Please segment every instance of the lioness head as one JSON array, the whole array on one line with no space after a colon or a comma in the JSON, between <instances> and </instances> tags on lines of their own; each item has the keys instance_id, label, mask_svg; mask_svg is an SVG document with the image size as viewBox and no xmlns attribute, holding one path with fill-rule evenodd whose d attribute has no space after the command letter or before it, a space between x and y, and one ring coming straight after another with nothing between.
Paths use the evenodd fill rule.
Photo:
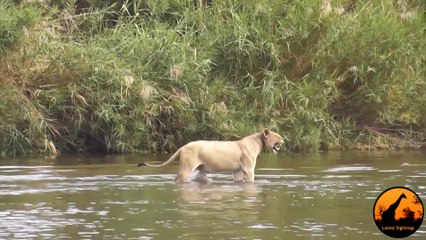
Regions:
<instances>
[{"instance_id":1,"label":"lioness head","mask_svg":"<svg viewBox=\"0 0 426 240\"><path fill-rule=\"evenodd\" d=\"M266 128L262 130L262 134L263 142L266 148L268 148L272 149L273 152L276 153L280 150L281 146L284 142L283 137L276 133Z\"/></svg>"}]
</instances>

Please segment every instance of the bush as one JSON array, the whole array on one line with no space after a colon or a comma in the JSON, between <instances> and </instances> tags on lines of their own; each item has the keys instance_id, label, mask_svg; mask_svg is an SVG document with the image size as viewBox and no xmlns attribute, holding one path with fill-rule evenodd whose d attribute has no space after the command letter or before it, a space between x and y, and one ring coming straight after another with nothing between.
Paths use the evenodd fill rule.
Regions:
<instances>
[{"instance_id":1,"label":"bush","mask_svg":"<svg viewBox=\"0 0 426 240\"><path fill-rule=\"evenodd\" d=\"M426 113L422 106L426 104L425 80L424 31L423 3L419 1L305 1L215 1L209 6L195 6L192 0L172 0L168 1L146 1L106 2L92 1L90 10L73 14L74 6L61 6L55 9L50 5L43 5L44 12L31 19L40 19L22 40L22 47L0 60L8 65L1 69L2 96L0 126L2 152L9 153L42 152L76 152L99 151L106 152L171 151L189 141L199 139L234 139L268 126L288 137L287 148L293 150L412 147L424 139L426 122L423 117ZM21 7L14 15L26 16L27 7ZM18 108L11 107L11 102L20 104Z\"/></svg>"},{"instance_id":2,"label":"bush","mask_svg":"<svg viewBox=\"0 0 426 240\"><path fill-rule=\"evenodd\" d=\"M37 21L40 13L38 12L37 8L29 6L22 8L16 8L11 6L11 4L7 4L7 2L2 3L4 4L0 4L0 56L4 55L8 49L19 44L24 38L26 30L34 25Z\"/></svg>"}]
</instances>

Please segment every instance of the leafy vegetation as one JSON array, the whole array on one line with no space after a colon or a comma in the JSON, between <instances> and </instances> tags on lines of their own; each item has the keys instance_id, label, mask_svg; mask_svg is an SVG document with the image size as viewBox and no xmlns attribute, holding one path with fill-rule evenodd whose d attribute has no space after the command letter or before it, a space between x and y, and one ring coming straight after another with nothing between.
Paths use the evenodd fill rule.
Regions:
<instances>
[{"instance_id":1,"label":"leafy vegetation","mask_svg":"<svg viewBox=\"0 0 426 240\"><path fill-rule=\"evenodd\" d=\"M85 152L96 151L108 152L171 151L189 141L197 139L233 139L256 131L263 127L269 127L287 136L286 146L289 150L414 148L425 142L426 125L425 36L425 4L422 0L399 1L340 0L336 1L319 0L313 1L247 0L210 1L209 6L203 1L183 0L45 1L3 1L0 7L0 151L3 155L29 153Z\"/></svg>"}]
</instances>

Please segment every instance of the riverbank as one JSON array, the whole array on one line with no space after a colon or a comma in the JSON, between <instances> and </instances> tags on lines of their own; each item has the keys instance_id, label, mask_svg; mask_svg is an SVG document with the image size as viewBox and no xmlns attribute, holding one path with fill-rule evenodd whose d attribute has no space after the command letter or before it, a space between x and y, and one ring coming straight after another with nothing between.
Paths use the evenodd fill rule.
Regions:
<instances>
[{"instance_id":1,"label":"riverbank","mask_svg":"<svg viewBox=\"0 0 426 240\"><path fill-rule=\"evenodd\" d=\"M287 136L286 149L293 151L302 151L322 149L388 149L419 148L425 141L426 128L425 33L424 3L420 1L309 1L243 1L215 1L209 6L194 6L193 1L169 0L157 2L134 1L127 5L109 5L101 1L86 1L85 7L72 4L54 5L48 1L5 5L0 7L0 100L0 151L2 155L33 153L56 154L60 152L103 152L172 151L189 141L200 139L233 139L244 136L267 126Z\"/></svg>"}]
</instances>

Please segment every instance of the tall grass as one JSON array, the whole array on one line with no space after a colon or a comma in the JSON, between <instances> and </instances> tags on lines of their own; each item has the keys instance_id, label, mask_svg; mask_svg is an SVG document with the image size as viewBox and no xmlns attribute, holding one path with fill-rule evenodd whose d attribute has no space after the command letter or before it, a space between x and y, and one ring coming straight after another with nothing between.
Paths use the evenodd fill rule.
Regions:
<instances>
[{"instance_id":1,"label":"tall grass","mask_svg":"<svg viewBox=\"0 0 426 240\"><path fill-rule=\"evenodd\" d=\"M426 126L424 106L426 102L425 69L425 32L424 3L420 1L281 1L277 0L215 1L209 6L197 5L191 0L133 1L89 1L89 9L76 9L72 3L55 5L54 1L35 4L23 3L16 10L10 6L1 8L12 21L0 21L0 27L13 34L3 34L0 49L7 54L2 54L0 72L0 150L3 154L75 152L100 151L104 152L171 151L189 141L197 139L233 139L268 126L288 137L287 148L291 150L404 148L416 146L425 139ZM26 16L25 27L17 23L22 16Z\"/></svg>"}]
</instances>

